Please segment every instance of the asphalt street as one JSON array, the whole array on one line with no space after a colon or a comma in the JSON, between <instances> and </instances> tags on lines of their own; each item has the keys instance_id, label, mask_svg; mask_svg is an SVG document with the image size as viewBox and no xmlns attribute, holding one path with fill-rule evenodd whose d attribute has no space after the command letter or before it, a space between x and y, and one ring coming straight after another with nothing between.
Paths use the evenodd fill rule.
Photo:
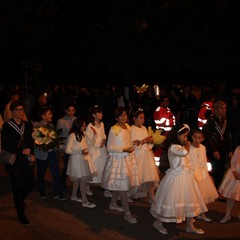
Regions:
<instances>
[{"instance_id":1,"label":"asphalt street","mask_svg":"<svg viewBox=\"0 0 240 240\"><path fill-rule=\"evenodd\" d=\"M203 229L207 232L203 235L189 234L185 232L185 223L177 224L164 224L169 233L166 235L159 234L152 226L154 219L149 213L150 206L146 198L135 200L130 205L132 211L138 220L138 223L133 225L129 224L123 220L123 214L108 209L110 199L103 196L103 189L97 186L91 186L94 195L88 199L97 204L97 208L91 209L83 208L80 203L74 202L70 200L71 188L71 182L68 181L65 193L68 198L66 201L60 201L53 198L52 189L51 175L47 172L47 190L48 198L44 200L40 199L35 188L30 194L26 202L27 207L26 214L30 221L30 225L26 226L21 225L16 217L15 209L13 204L10 181L8 176L4 170L3 165L0 165L0 239L3 240L52 240L50 239L67 240L86 240L91 239L118 240L141 239L139 240L176 239L240 239L240 222L238 217L240 210L240 204L236 203L233 209L232 218L228 223L224 224L218 222L224 215L226 203L217 201L207 206L209 209L207 215L213 219L212 224L197 220L194 224L198 227Z\"/></svg>"}]
</instances>

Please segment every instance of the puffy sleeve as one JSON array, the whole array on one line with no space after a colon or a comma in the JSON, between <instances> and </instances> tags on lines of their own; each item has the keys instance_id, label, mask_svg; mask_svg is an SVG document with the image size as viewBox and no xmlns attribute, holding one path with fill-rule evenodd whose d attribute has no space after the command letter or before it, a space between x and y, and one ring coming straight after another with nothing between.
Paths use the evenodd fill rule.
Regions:
<instances>
[{"instance_id":1,"label":"puffy sleeve","mask_svg":"<svg viewBox=\"0 0 240 240\"><path fill-rule=\"evenodd\" d=\"M80 142L77 142L76 137L74 133L72 133L68 136L67 143L67 144L65 152L68 154L81 154L82 152L82 147Z\"/></svg>"},{"instance_id":2,"label":"puffy sleeve","mask_svg":"<svg viewBox=\"0 0 240 240\"><path fill-rule=\"evenodd\" d=\"M184 157L188 155L188 151L182 146L180 145L174 144L170 146L170 151L174 153L176 155L180 157Z\"/></svg>"}]
</instances>

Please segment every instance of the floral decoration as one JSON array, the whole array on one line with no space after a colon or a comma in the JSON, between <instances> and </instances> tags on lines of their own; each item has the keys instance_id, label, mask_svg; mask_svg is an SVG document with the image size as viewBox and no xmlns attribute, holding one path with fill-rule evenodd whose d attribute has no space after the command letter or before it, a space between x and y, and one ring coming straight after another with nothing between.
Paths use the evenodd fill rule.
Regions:
<instances>
[{"instance_id":1,"label":"floral decoration","mask_svg":"<svg viewBox=\"0 0 240 240\"><path fill-rule=\"evenodd\" d=\"M51 125L47 124L49 125L38 126L40 127L35 127L33 132L32 135L34 142L35 147L39 148L39 150L47 151L53 149L59 148L59 145L64 143L64 139L66 139L65 137L61 137L60 134L62 130L61 129L57 130Z\"/></svg>"}]
</instances>

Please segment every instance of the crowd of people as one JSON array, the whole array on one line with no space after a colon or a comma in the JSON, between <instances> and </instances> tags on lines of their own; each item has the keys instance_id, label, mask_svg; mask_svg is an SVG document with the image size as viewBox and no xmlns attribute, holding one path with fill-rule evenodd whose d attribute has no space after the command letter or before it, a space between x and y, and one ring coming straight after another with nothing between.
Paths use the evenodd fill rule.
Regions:
<instances>
[{"instance_id":1,"label":"crowd of people","mask_svg":"<svg viewBox=\"0 0 240 240\"><path fill-rule=\"evenodd\" d=\"M48 197L45 190L45 176L47 168L50 168L53 181L53 198L63 201L67 199L63 192L68 177L72 184L71 200L81 203L84 208L95 208L96 204L88 201L88 195L92 195L91 184L104 188L104 197L110 197L109 210L123 212L123 219L132 224L138 223L132 212L128 203L134 198L148 197L150 214L156 219L152 226L163 234L169 233L162 223L172 222L179 223L186 221L186 232L196 234L204 234L205 230L194 228L194 218L209 222L213 221L205 214L208 210L207 204L227 198L226 215L219 221L224 224L231 219L231 210L235 201L240 201L240 188L239 151L240 141L237 129L240 110L236 100L236 95L232 96L218 92L206 91L202 104L192 92L190 86L184 86L182 94L162 89L160 96L155 96L153 91L149 87L145 95L139 94L133 99L128 96L122 91L111 92L109 88L105 88L104 97L97 93L93 99L84 87L77 96L66 91L66 95L57 88L51 93L51 97L45 93L40 94L38 101L34 102L34 97L27 95L22 100L19 92L13 91L4 109L3 114L1 137L1 148L18 155L13 165L6 164L5 168L10 177L15 205L19 221L23 224L30 224L24 212L26 195L34 188L34 170L36 166L37 189L42 200ZM48 126L61 132L62 141L57 148L43 149L36 147L33 136L33 129ZM161 156L162 151L166 151L169 163L169 167L160 182L160 170L155 163L154 156ZM160 146L156 146L153 138L148 131L148 126L161 131L166 140ZM212 171L208 173L207 162L212 163ZM60 169L59 161L63 161L63 168Z\"/></svg>"}]
</instances>

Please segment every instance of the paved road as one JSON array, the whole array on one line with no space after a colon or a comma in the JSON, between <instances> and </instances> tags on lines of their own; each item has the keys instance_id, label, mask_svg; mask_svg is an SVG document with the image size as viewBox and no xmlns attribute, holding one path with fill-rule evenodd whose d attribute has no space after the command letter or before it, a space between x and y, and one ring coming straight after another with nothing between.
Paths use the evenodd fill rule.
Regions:
<instances>
[{"instance_id":1,"label":"paved road","mask_svg":"<svg viewBox=\"0 0 240 240\"><path fill-rule=\"evenodd\" d=\"M39 199L36 189L32 191L27 201L27 205L26 214L32 224L24 226L18 222L12 200L11 189L9 179L4 170L2 165L0 165L0 239L3 240L50 240L54 239L61 240L89 240L101 239L108 240L123 240L138 239L142 240L175 239L240 239L240 223L238 216L240 209L240 205L238 202L234 207L232 220L226 224L222 224L217 221L224 215L225 207L225 203L218 201L209 205L209 209L208 216L215 220L211 223L207 223L200 221L196 221L196 226L204 229L206 234L202 236L184 233L185 223L179 224L167 224L165 225L169 232L169 235L163 235L155 231L152 226L153 219L149 213L149 205L145 199L134 201L131 205L132 212L135 214L139 222L134 225L129 224L122 219L122 214L108 210L109 198L103 197L103 190L99 187L92 187L94 194L90 199L98 205L95 209L89 209L83 208L80 204L70 200L71 182L68 183L67 201L60 201L52 198L51 187L51 181L47 182L49 198L45 200ZM48 180L52 180L48 172Z\"/></svg>"}]
</instances>

